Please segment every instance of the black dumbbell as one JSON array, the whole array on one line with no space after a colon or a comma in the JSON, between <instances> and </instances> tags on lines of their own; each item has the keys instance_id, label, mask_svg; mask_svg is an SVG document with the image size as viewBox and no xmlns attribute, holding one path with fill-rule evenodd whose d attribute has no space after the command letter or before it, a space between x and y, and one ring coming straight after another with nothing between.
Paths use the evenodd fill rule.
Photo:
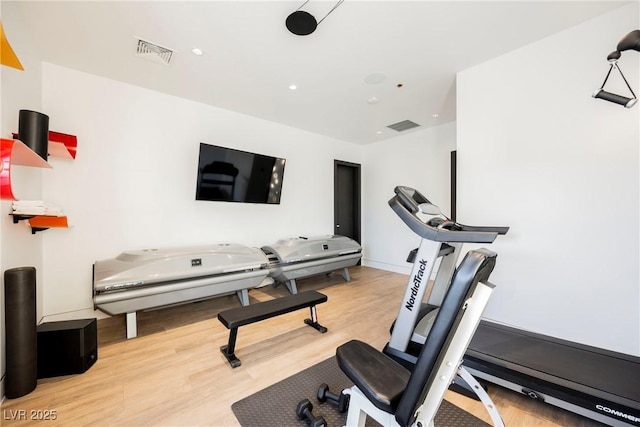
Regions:
<instances>
[{"instance_id":1,"label":"black dumbbell","mask_svg":"<svg viewBox=\"0 0 640 427\"><path fill-rule=\"evenodd\" d=\"M315 417L312 412L313 406L308 399L304 399L297 403L296 412L297 418L300 420L306 419L306 422L309 427L327 427L327 424L325 420L322 416Z\"/></svg>"},{"instance_id":2,"label":"black dumbbell","mask_svg":"<svg viewBox=\"0 0 640 427\"><path fill-rule=\"evenodd\" d=\"M329 385L322 383L317 392L317 397L318 401L322 403L329 400L338 405L338 409L341 414L347 411L349 403L349 397L351 396L346 395L342 392L338 395L329 391Z\"/></svg>"}]
</instances>

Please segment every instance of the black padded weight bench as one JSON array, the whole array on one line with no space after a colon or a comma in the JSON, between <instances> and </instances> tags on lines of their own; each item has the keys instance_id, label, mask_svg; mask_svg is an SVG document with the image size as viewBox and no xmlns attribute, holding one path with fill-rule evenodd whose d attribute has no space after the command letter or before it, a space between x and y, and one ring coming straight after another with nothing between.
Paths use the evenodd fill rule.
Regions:
<instances>
[{"instance_id":1,"label":"black padded weight bench","mask_svg":"<svg viewBox=\"0 0 640 427\"><path fill-rule=\"evenodd\" d=\"M230 330L228 345L220 346L220 350L227 359L232 367L235 368L241 365L240 360L234 355L237 336L237 332L239 327L305 308L310 307L311 319L305 319L304 323L314 328L324 334L328 329L318 323L317 318L316 305L326 302L328 300L327 296L316 291L308 291L236 308L224 311L218 314L218 318L221 323Z\"/></svg>"},{"instance_id":2,"label":"black padded weight bench","mask_svg":"<svg viewBox=\"0 0 640 427\"><path fill-rule=\"evenodd\" d=\"M495 425L505 427L490 398L474 378L461 366L462 358L479 322L494 286L487 281L495 265L496 254L486 249L470 250L457 269L414 368L410 371L380 351L361 341L352 340L337 348L336 355L339 367L356 385L342 391L350 397L346 426L364 426L368 415L384 426L433 426L433 420L446 391L456 375L460 375L474 390L487 409Z\"/></svg>"}]
</instances>

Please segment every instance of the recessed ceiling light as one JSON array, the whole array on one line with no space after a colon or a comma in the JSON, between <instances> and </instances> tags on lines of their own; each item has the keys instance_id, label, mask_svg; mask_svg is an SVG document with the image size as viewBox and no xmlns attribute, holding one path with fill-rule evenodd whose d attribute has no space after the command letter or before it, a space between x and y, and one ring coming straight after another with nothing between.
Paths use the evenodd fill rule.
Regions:
<instances>
[{"instance_id":1,"label":"recessed ceiling light","mask_svg":"<svg viewBox=\"0 0 640 427\"><path fill-rule=\"evenodd\" d=\"M433 114L432 115L433 118L438 118L439 116L439 114L437 113L435 113Z\"/></svg>"},{"instance_id":2,"label":"recessed ceiling light","mask_svg":"<svg viewBox=\"0 0 640 427\"><path fill-rule=\"evenodd\" d=\"M379 102L381 100L375 96L371 96L371 97L367 99L367 103L370 104L375 104Z\"/></svg>"},{"instance_id":3,"label":"recessed ceiling light","mask_svg":"<svg viewBox=\"0 0 640 427\"><path fill-rule=\"evenodd\" d=\"M296 90L297 88L298 87L294 84L291 84L289 87L290 90Z\"/></svg>"},{"instance_id":4,"label":"recessed ceiling light","mask_svg":"<svg viewBox=\"0 0 640 427\"><path fill-rule=\"evenodd\" d=\"M192 53L198 56L200 56L204 54L204 51L198 48L193 48L192 51Z\"/></svg>"},{"instance_id":5,"label":"recessed ceiling light","mask_svg":"<svg viewBox=\"0 0 640 427\"><path fill-rule=\"evenodd\" d=\"M380 130L375 133L378 134L378 135L383 133L382 132L382 130L381 132Z\"/></svg>"}]
</instances>

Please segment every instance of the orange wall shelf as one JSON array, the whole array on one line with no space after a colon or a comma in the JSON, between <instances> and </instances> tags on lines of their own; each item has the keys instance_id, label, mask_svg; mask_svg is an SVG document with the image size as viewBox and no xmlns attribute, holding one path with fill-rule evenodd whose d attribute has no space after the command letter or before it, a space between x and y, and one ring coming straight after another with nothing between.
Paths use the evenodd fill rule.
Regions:
<instances>
[{"instance_id":1,"label":"orange wall shelf","mask_svg":"<svg viewBox=\"0 0 640 427\"><path fill-rule=\"evenodd\" d=\"M69 226L67 216L43 215L10 214L13 218L13 223L17 223L22 220L27 220L33 234L39 231L46 230L50 228L68 228Z\"/></svg>"},{"instance_id":2,"label":"orange wall shelf","mask_svg":"<svg viewBox=\"0 0 640 427\"><path fill-rule=\"evenodd\" d=\"M76 158L77 148L77 136L53 131L48 131L48 155L54 157L70 159L72 160ZM19 139L19 133L12 133L14 139Z\"/></svg>"},{"instance_id":3,"label":"orange wall shelf","mask_svg":"<svg viewBox=\"0 0 640 427\"><path fill-rule=\"evenodd\" d=\"M0 137L0 198L7 200L16 200L11 187L11 175L10 170L12 165L16 165L45 168L51 168L53 167L19 140L5 139Z\"/></svg>"},{"instance_id":4,"label":"orange wall shelf","mask_svg":"<svg viewBox=\"0 0 640 427\"><path fill-rule=\"evenodd\" d=\"M52 168L52 166L18 139L8 139L0 138L0 198L7 200L16 200L11 184L11 166L15 165L44 168ZM13 218L13 222L17 223L22 220L27 220L33 234L40 231L55 227L61 227L65 228L69 227L67 217L62 215L61 216L51 215L34 215L16 214L10 214ZM49 151L50 155L55 155L51 152L57 150L61 153L60 157L75 158L75 136L57 133L53 133L63 137L53 136L66 141L67 143L59 142L62 146L52 148L52 143L49 144ZM68 141L73 143L67 146ZM65 138L70 136L72 140Z\"/></svg>"}]
</instances>

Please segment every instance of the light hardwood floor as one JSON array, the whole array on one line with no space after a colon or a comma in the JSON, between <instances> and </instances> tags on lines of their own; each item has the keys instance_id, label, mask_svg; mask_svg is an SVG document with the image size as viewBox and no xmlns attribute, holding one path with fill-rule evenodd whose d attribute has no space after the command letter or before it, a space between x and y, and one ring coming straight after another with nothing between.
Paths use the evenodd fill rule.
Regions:
<instances>
[{"instance_id":1,"label":"light hardwood floor","mask_svg":"<svg viewBox=\"0 0 640 427\"><path fill-rule=\"evenodd\" d=\"M205 301L154 311L138 313L138 338L125 340L124 316L118 316L98 321L99 357L95 365L84 374L39 380L36 390L22 398L5 400L2 405L2 426L164 426L183 425L239 426L231 410L232 403L292 375L333 355L337 346L355 337L381 349L388 339L389 327L397 312L408 276L364 267L350 268L352 281L346 284L338 274L297 281L300 291L315 289L328 295L328 302L318 306L320 323L330 330L324 335L303 324L309 310L302 310L239 328L236 353L243 363L241 367L232 369L218 349L227 342L228 330L216 319L217 312L240 305L235 296L225 296ZM592 427L600 424L497 387L491 387L490 392L507 426L563 426ZM465 397L449 392L446 399L490 423L481 404ZM251 303L288 295L286 287L269 287L249 291ZM34 421L30 416L54 414L56 420Z\"/></svg>"}]
</instances>

